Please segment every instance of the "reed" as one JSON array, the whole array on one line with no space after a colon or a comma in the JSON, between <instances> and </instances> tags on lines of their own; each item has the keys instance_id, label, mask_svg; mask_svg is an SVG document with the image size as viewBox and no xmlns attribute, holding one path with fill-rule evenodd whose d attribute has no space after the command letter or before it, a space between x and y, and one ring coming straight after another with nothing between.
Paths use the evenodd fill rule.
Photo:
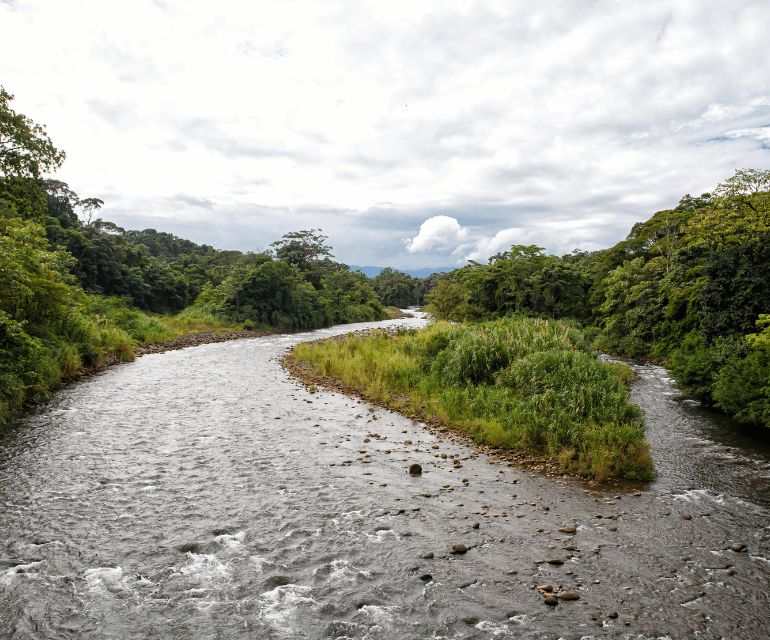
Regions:
<instances>
[{"instance_id":1,"label":"reed","mask_svg":"<svg viewBox=\"0 0 770 640\"><path fill-rule=\"evenodd\" d=\"M420 411L441 422L462 429L480 443L513 450L523 450L559 460L565 470L601 480L614 476L645 481L653 476L653 464L644 438L645 428L641 410L628 400L629 382L633 374L627 366L600 362L579 329L566 323L524 318L510 318L483 324L453 325L441 321L419 331L406 331L392 338L375 332L364 338L351 334L346 341L329 340L319 344L301 344L294 348L295 359L307 362L314 373L334 377L358 389L364 396L410 413Z\"/></svg>"}]
</instances>

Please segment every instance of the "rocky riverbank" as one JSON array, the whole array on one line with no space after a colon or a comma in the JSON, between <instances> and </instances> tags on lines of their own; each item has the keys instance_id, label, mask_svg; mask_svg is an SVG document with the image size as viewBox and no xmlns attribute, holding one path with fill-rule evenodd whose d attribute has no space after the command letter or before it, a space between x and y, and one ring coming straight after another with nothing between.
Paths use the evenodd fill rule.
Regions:
<instances>
[{"instance_id":1,"label":"rocky riverbank","mask_svg":"<svg viewBox=\"0 0 770 640\"><path fill-rule=\"evenodd\" d=\"M307 362L297 361L293 354L293 347L288 349L281 361L282 365L298 383L302 384L313 393L318 386L347 395L360 398L370 404L394 411L420 423L432 435L452 439L456 444L475 448L477 452L489 455L494 462L506 464L511 467L520 466L548 477L569 477L562 470L558 461L547 459L527 451L515 452L491 447L475 442L467 432L457 425L447 423L430 416L423 409L415 413L404 410L403 406L409 398L401 394L392 393L388 402L371 398L362 390L330 376L319 375L309 369ZM342 342L348 340L351 336L360 337L373 335L369 329L309 342L308 344L318 344L327 340ZM401 325L378 330L375 335L381 339L388 339L407 329ZM613 486L617 487L617 481L613 479ZM631 486L643 483L627 483ZM589 480L590 485L599 484Z\"/></svg>"},{"instance_id":2,"label":"rocky riverbank","mask_svg":"<svg viewBox=\"0 0 770 640\"><path fill-rule=\"evenodd\" d=\"M136 356L159 353L203 345L204 344L216 343L240 339L260 337L277 333L279 331L257 330L250 331L207 331L182 335L172 340L154 343L139 345L136 349Z\"/></svg>"}]
</instances>

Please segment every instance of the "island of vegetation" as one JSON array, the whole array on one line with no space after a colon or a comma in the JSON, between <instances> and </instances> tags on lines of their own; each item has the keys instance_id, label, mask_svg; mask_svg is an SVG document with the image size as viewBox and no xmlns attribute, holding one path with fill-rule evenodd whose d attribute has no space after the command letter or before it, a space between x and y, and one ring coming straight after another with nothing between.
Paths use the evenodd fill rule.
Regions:
<instances>
[{"instance_id":1,"label":"island of vegetation","mask_svg":"<svg viewBox=\"0 0 770 640\"><path fill-rule=\"evenodd\" d=\"M49 138L44 127L12 109L13 96L0 87L0 422L25 402L45 398L58 383L110 362L133 359L147 344L169 341L204 332L217 337L256 335L259 331L296 330L388 318L388 309L424 304L438 322L420 333L406 333L390 340L358 338L321 347L299 347L297 355L326 375L339 377L396 406L400 402L463 428L483 442L555 456L567 468L592 476L650 477L651 467L641 414L627 399L629 370L599 362L597 352L665 362L684 393L747 424L770 427L770 170L740 169L709 193L683 197L675 207L634 225L626 239L606 250L551 256L540 247L516 245L481 262L421 279L387 268L373 279L335 260L327 237L315 229L292 232L256 252L222 251L152 229L126 230L97 216L103 203L99 198L81 198L64 183L49 177L66 159Z\"/></svg>"}]
</instances>

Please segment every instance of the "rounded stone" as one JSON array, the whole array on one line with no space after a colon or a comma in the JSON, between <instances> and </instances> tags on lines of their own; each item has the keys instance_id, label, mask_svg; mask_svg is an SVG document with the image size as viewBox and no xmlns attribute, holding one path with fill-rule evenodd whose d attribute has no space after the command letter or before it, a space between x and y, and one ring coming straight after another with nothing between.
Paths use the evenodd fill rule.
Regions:
<instances>
[{"instance_id":1,"label":"rounded stone","mask_svg":"<svg viewBox=\"0 0 770 640\"><path fill-rule=\"evenodd\" d=\"M545 598L544 603L547 605L552 606L556 606L558 603L558 599L554 596L549 596Z\"/></svg>"},{"instance_id":2,"label":"rounded stone","mask_svg":"<svg viewBox=\"0 0 770 640\"><path fill-rule=\"evenodd\" d=\"M422 468L420 464L415 463L410 465L409 470L409 474L416 475L420 475L422 472Z\"/></svg>"}]
</instances>

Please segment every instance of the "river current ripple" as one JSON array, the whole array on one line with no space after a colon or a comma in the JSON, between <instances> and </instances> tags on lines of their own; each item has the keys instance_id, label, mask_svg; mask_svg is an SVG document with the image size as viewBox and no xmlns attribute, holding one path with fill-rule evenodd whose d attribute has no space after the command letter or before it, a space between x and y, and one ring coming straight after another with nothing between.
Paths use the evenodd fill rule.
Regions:
<instances>
[{"instance_id":1,"label":"river current ripple","mask_svg":"<svg viewBox=\"0 0 770 640\"><path fill-rule=\"evenodd\" d=\"M222 343L148 356L110 369L59 392L53 402L23 416L0 435L0 638L390 638L767 638L770 627L770 447L737 432L734 425L680 398L662 367L631 362L640 377L632 395L645 411L660 478L634 497L635 486L591 485L574 479L545 476L500 464L447 435L432 435L414 421L330 391L309 392L292 381L277 361L287 347L302 341L390 323L382 322ZM533 587L547 583L581 595L551 608ZM428 472L413 478L405 469L416 461ZM448 554L458 541L472 548L464 555ZM729 549L735 541L747 545L743 554ZM397 324L423 325L421 316ZM574 537L559 528L576 526ZM462 468L447 462L456 454Z\"/></svg>"}]
</instances>

